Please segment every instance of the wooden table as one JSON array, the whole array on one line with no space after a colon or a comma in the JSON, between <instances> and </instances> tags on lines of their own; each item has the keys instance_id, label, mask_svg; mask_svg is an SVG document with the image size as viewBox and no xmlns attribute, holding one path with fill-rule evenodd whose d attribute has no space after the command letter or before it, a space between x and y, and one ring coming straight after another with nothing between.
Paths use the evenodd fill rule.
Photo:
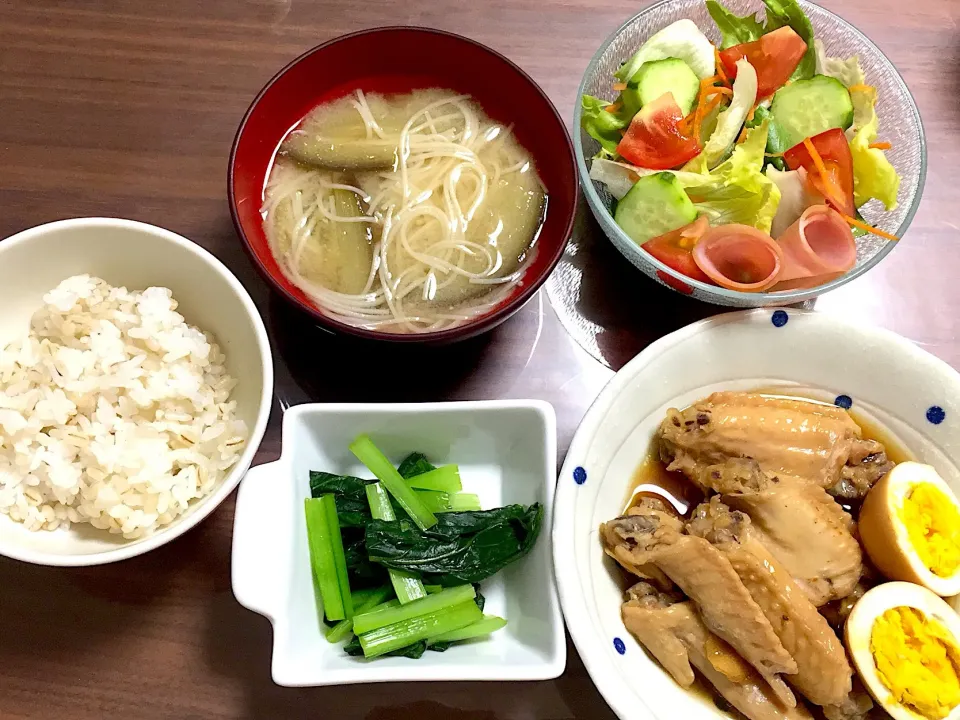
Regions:
<instances>
[{"instance_id":1,"label":"wooden table","mask_svg":"<svg viewBox=\"0 0 960 720\"><path fill-rule=\"evenodd\" d=\"M377 361L346 343L321 336L268 292L242 251L231 224L225 194L226 160L236 127L254 93L286 62L320 41L371 25L421 24L472 36L513 58L541 84L567 119L571 117L580 75L606 34L645 3L622 0L487 1L420 0L362 3L338 1L228 0L145 2L141 0L4 0L0 13L0 238L45 221L84 215L121 216L165 226L213 250L245 284L261 308L274 342L278 389L273 420L256 462L278 457L281 408L309 400L382 401L538 397L557 408L562 453L587 407L612 373L570 340L543 292L495 333L411 363L408 382L386 390L368 379ZM571 645L566 673L556 681L518 684L407 684L295 690L272 685L269 669L271 634L268 621L240 607L230 592L231 499L194 531L149 555L112 566L76 570L43 568L0 559L0 718L104 718L324 718L382 720L413 718L516 719L611 718ZM902 246L870 274L818 300L817 309L893 329L960 369L960 260L957 212L960 188L960 1L912 0L906 13L901 0L826 0L825 4L864 30L900 68L921 109L931 154L923 204ZM717 310L661 289L612 256L609 295L592 298L606 324L603 359L615 369L653 339Z\"/></svg>"}]
</instances>

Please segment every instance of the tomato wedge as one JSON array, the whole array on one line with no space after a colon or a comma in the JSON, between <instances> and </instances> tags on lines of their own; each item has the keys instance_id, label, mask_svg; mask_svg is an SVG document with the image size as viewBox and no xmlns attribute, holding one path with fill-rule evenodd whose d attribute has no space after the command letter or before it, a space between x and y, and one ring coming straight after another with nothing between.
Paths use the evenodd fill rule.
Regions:
<instances>
[{"instance_id":1,"label":"tomato wedge","mask_svg":"<svg viewBox=\"0 0 960 720\"><path fill-rule=\"evenodd\" d=\"M658 170L670 169L678 166L698 155L701 150L699 143L694 137L681 131L679 126L684 117L671 92L667 92L656 100L647 104L636 114L617 148L618 154L630 163L642 168Z\"/></svg>"},{"instance_id":2,"label":"tomato wedge","mask_svg":"<svg viewBox=\"0 0 960 720\"><path fill-rule=\"evenodd\" d=\"M842 129L834 128L809 139L823 165L822 171L803 142L786 151L783 158L791 171L803 166L807 172L807 181L813 190L823 196L832 207L842 214L851 217L855 216L853 166L853 162L849 144ZM823 170L828 177L825 182Z\"/></svg>"},{"instance_id":3,"label":"tomato wedge","mask_svg":"<svg viewBox=\"0 0 960 720\"><path fill-rule=\"evenodd\" d=\"M785 26L761 36L758 40L733 46L719 53L720 59L728 76L732 79L736 77L736 62L744 57L756 70L758 78L758 101L770 96L786 83L807 51L807 44L790 26Z\"/></svg>"},{"instance_id":4,"label":"tomato wedge","mask_svg":"<svg viewBox=\"0 0 960 720\"><path fill-rule=\"evenodd\" d=\"M709 224L706 218L702 216L692 223L647 241L641 247L655 258L672 269L689 278L709 284L715 284L698 266L693 257L692 250L701 237L709 228Z\"/></svg>"}]
</instances>

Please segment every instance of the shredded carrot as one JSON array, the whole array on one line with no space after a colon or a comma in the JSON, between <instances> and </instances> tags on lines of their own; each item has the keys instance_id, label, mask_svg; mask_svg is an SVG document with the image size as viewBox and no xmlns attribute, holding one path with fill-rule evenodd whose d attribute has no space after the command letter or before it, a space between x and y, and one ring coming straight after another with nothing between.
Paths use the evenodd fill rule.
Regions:
<instances>
[{"instance_id":1,"label":"shredded carrot","mask_svg":"<svg viewBox=\"0 0 960 720\"><path fill-rule=\"evenodd\" d=\"M702 123L705 117L709 115L722 101L722 95L717 94L711 100L704 105L698 105L699 118L695 114L694 125L694 131L693 136L699 139L702 131Z\"/></svg>"},{"instance_id":2,"label":"shredded carrot","mask_svg":"<svg viewBox=\"0 0 960 720\"><path fill-rule=\"evenodd\" d=\"M744 126L741 131L739 136L736 141L736 144L741 144L745 141L747 133L747 128Z\"/></svg>"},{"instance_id":3,"label":"shredded carrot","mask_svg":"<svg viewBox=\"0 0 960 720\"><path fill-rule=\"evenodd\" d=\"M703 115L703 103L698 102L693 114L693 118L692 137L699 141L701 134L701 130Z\"/></svg>"},{"instance_id":4,"label":"shredded carrot","mask_svg":"<svg viewBox=\"0 0 960 720\"><path fill-rule=\"evenodd\" d=\"M865 231L879 236L892 241L897 241L900 239L896 236L845 215L841 213L841 217L849 224Z\"/></svg>"},{"instance_id":5,"label":"shredded carrot","mask_svg":"<svg viewBox=\"0 0 960 720\"><path fill-rule=\"evenodd\" d=\"M627 84L622 82L618 82L613 84L613 90L614 90L619 92L625 90L627 88Z\"/></svg>"},{"instance_id":6,"label":"shredded carrot","mask_svg":"<svg viewBox=\"0 0 960 720\"><path fill-rule=\"evenodd\" d=\"M888 150L892 148L892 144L889 142L883 141L885 142L877 142L869 144L868 148L875 149L884 150Z\"/></svg>"},{"instance_id":7,"label":"shredded carrot","mask_svg":"<svg viewBox=\"0 0 960 720\"><path fill-rule=\"evenodd\" d=\"M811 138L804 138L803 143L809 154L823 182L825 188L832 196L834 200L838 205L842 205L844 196L842 192L836 186L827 170L825 165L821 157L810 139Z\"/></svg>"},{"instance_id":8,"label":"shredded carrot","mask_svg":"<svg viewBox=\"0 0 960 720\"><path fill-rule=\"evenodd\" d=\"M755 114L756 111L758 106L754 105L749 112L746 121L748 123L753 121Z\"/></svg>"},{"instance_id":9,"label":"shredded carrot","mask_svg":"<svg viewBox=\"0 0 960 720\"><path fill-rule=\"evenodd\" d=\"M709 114L722 102L723 96L721 95L716 95L707 103L705 107L704 116Z\"/></svg>"},{"instance_id":10,"label":"shredded carrot","mask_svg":"<svg viewBox=\"0 0 960 720\"><path fill-rule=\"evenodd\" d=\"M721 82L728 86L731 84L723 69L723 64L719 52L715 46L714 51L717 74Z\"/></svg>"},{"instance_id":11,"label":"shredded carrot","mask_svg":"<svg viewBox=\"0 0 960 720\"><path fill-rule=\"evenodd\" d=\"M848 91L851 92L862 91L867 92L874 89L873 87L865 84L859 83L860 84L855 84L848 87Z\"/></svg>"},{"instance_id":12,"label":"shredded carrot","mask_svg":"<svg viewBox=\"0 0 960 720\"><path fill-rule=\"evenodd\" d=\"M701 132L702 122L705 116L709 114L721 101L724 95L731 95L732 91L728 88L724 87L717 87L713 84L721 79L716 75L701 80L699 93L696 106L692 114L693 132L693 137L699 139ZM707 98L712 98L708 103Z\"/></svg>"},{"instance_id":13,"label":"shredded carrot","mask_svg":"<svg viewBox=\"0 0 960 720\"><path fill-rule=\"evenodd\" d=\"M613 103L615 104L608 105L604 108L607 112L612 113L617 113L621 109L622 105L621 103Z\"/></svg>"}]
</instances>

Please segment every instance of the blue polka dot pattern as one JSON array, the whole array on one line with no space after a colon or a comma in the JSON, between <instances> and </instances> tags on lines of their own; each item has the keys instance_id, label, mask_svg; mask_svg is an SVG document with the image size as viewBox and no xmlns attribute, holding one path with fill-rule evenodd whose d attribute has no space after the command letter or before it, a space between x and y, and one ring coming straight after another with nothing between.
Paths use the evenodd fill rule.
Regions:
<instances>
[{"instance_id":1,"label":"blue polka dot pattern","mask_svg":"<svg viewBox=\"0 0 960 720\"><path fill-rule=\"evenodd\" d=\"M835 398L834 404L839 407L845 409L849 410L852 406L853 402L851 397L847 395L840 395Z\"/></svg>"},{"instance_id":2,"label":"blue polka dot pattern","mask_svg":"<svg viewBox=\"0 0 960 720\"><path fill-rule=\"evenodd\" d=\"M789 319L787 312L783 310L776 310L773 314L771 318L772 324L776 327L782 327L786 325Z\"/></svg>"},{"instance_id":3,"label":"blue polka dot pattern","mask_svg":"<svg viewBox=\"0 0 960 720\"><path fill-rule=\"evenodd\" d=\"M587 476L586 472L583 467L577 466L573 472L573 476L574 480L578 485L582 485L586 482Z\"/></svg>"},{"instance_id":4,"label":"blue polka dot pattern","mask_svg":"<svg viewBox=\"0 0 960 720\"><path fill-rule=\"evenodd\" d=\"M933 424L938 425L944 421L946 414L942 407L934 405L929 408L926 412L926 417L929 422Z\"/></svg>"},{"instance_id":5,"label":"blue polka dot pattern","mask_svg":"<svg viewBox=\"0 0 960 720\"><path fill-rule=\"evenodd\" d=\"M624 643L619 637L615 637L613 641L613 645L616 650L620 655L624 655L626 651L626 648Z\"/></svg>"}]
</instances>

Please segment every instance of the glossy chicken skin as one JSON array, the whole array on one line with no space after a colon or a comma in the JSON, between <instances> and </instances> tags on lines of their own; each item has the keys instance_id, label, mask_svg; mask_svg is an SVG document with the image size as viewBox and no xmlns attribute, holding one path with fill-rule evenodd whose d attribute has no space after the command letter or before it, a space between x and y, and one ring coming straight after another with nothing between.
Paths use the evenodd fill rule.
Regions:
<instances>
[{"instance_id":1,"label":"glossy chicken skin","mask_svg":"<svg viewBox=\"0 0 960 720\"><path fill-rule=\"evenodd\" d=\"M763 470L782 479L795 478L816 484L822 488L837 488L837 492L862 496L889 468L882 444L861 438L861 430L844 409L805 401L738 392L719 392L683 411L670 410L660 427L661 455L669 470L680 471L698 483L705 468L736 458L755 460Z\"/></svg>"},{"instance_id":2,"label":"glossy chicken skin","mask_svg":"<svg viewBox=\"0 0 960 720\"><path fill-rule=\"evenodd\" d=\"M863 555L860 546L852 533L854 527L852 519L824 490L812 484L769 476L760 469L754 460L728 460L724 464L705 469L702 478L715 491L721 493L724 504L747 514L763 544L784 567L817 607L851 594L861 576Z\"/></svg>"},{"instance_id":3,"label":"glossy chicken skin","mask_svg":"<svg viewBox=\"0 0 960 720\"><path fill-rule=\"evenodd\" d=\"M683 599L678 593L663 593L644 581L631 588L621 610L625 626L674 678L683 687L690 687L694 680L693 668L697 669L726 700L750 720L805 720L812 717L804 706L786 707L779 703L762 677L726 643L709 630L694 603Z\"/></svg>"},{"instance_id":4,"label":"glossy chicken skin","mask_svg":"<svg viewBox=\"0 0 960 720\"><path fill-rule=\"evenodd\" d=\"M624 549L618 550L619 545L609 545L605 543L604 548L606 553L615 560L628 572L642 579L648 580L659 589L665 591L672 590L675 586L668 576L656 565L650 562L638 563L632 554ZM676 516L669 506L661 499L650 497L644 497L638 503L627 510L627 515L642 515L652 512L661 513L666 517Z\"/></svg>"},{"instance_id":5,"label":"glossy chicken skin","mask_svg":"<svg viewBox=\"0 0 960 720\"><path fill-rule=\"evenodd\" d=\"M733 647L769 681L777 683L776 673L796 673L797 665L777 637L765 616L746 590L728 561L720 552L704 539L684 534L682 522L675 517L655 510L649 510L643 513L619 517L601 526L601 538L608 553L615 557L627 557L635 565L654 564L670 578L698 607L708 627ZM788 703L791 698L788 691L784 698Z\"/></svg>"},{"instance_id":6,"label":"glossy chicken skin","mask_svg":"<svg viewBox=\"0 0 960 720\"><path fill-rule=\"evenodd\" d=\"M688 524L688 531L709 541L727 558L754 600L761 609L786 649L797 662L798 672L789 678L790 683L810 701L820 706L837 705L846 701L852 689L852 669L847 659L843 645L824 617L819 613L806 594L799 589L783 566L771 555L754 529L748 516L738 511L732 511L715 497L709 502L702 503L695 511L693 519Z\"/></svg>"}]
</instances>

